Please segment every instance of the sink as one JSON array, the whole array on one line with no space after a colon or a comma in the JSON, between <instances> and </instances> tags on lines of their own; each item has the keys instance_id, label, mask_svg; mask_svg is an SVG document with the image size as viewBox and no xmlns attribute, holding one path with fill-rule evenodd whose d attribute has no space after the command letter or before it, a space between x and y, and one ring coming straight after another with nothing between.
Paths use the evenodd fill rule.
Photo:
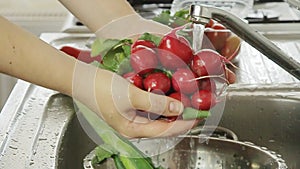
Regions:
<instances>
[{"instance_id":1,"label":"sink","mask_svg":"<svg viewBox=\"0 0 300 169\"><path fill-rule=\"evenodd\" d=\"M300 93L299 86L292 86L275 88L250 86L245 89L232 88L228 94L228 98L226 101L225 110L219 125L223 127L231 129L238 136L239 140L252 142L257 145L265 147L280 154L287 164L289 168L296 169L300 167L300 147L299 143L300 137Z\"/></svg>"},{"instance_id":2,"label":"sink","mask_svg":"<svg viewBox=\"0 0 300 169\"><path fill-rule=\"evenodd\" d=\"M289 168L296 169L300 167L300 146L299 142L300 138L300 85L294 85L292 86L281 87L259 86L247 86L247 88L235 87L234 86L229 89L224 112L220 122L219 126L232 130L238 137L240 141L251 142L257 145L275 152L281 155L286 162ZM80 127L80 124L77 118L73 118L67 128L61 143L64 148L58 152L58 156L59 162L57 168L59 169L72 168L79 168L82 164L82 159L96 146Z\"/></svg>"}]
</instances>

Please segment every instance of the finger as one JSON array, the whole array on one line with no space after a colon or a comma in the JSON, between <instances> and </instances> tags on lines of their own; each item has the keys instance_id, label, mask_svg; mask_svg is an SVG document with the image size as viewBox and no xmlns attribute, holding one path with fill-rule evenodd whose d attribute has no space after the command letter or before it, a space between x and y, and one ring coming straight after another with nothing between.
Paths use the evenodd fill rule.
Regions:
<instances>
[{"instance_id":1,"label":"finger","mask_svg":"<svg viewBox=\"0 0 300 169\"><path fill-rule=\"evenodd\" d=\"M200 122L199 120L193 120L187 121L181 120L177 120L173 122L159 121L161 120L150 121L146 118L140 117L139 118L138 115L136 120L141 121L149 121L146 123L138 123L132 122L128 123L126 128L121 129L120 133L123 133L126 137L137 138L141 138L160 137L175 136L186 133Z\"/></svg>"},{"instance_id":2,"label":"finger","mask_svg":"<svg viewBox=\"0 0 300 169\"><path fill-rule=\"evenodd\" d=\"M160 115L169 116L175 116L180 115L183 111L184 107L182 103L179 101L175 99L162 95L160 95L149 92L144 91L137 88L133 86L130 87L129 95L132 106L136 109L145 111L153 113Z\"/></svg>"}]
</instances>

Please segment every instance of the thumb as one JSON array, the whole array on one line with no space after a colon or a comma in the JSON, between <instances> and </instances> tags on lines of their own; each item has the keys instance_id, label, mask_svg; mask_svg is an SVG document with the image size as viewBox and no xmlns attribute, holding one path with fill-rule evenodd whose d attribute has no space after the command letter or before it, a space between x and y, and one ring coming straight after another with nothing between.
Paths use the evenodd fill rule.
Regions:
<instances>
[{"instance_id":1,"label":"thumb","mask_svg":"<svg viewBox=\"0 0 300 169\"><path fill-rule=\"evenodd\" d=\"M130 88L129 93L130 100L132 105L135 109L149 112L161 115L168 116L176 116L180 115L183 111L184 107L182 103L179 101L175 99L168 97L164 95L160 95L145 91L142 90L132 85Z\"/></svg>"}]
</instances>

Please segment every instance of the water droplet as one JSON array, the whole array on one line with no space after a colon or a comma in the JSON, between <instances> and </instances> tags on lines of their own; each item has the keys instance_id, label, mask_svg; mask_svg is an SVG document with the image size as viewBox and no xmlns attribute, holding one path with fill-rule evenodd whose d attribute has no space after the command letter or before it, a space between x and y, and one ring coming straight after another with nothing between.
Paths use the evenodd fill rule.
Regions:
<instances>
[{"instance_id":1,"label":"water droplet","mask_svg":"<svg viewBox=\"0 0 300 169\"><path fill-rule=\"evenodd\" d=\"M10 145L9 148L17 150L19 148L17 147Z\"/></svg>"},{"instance_id":2,"label":"water droplet","mask_svg":"<svg viewBox=\"0 0 300 169\"><path fill-rule=\"evenodd\" d=\"M267 148L265 147L261 147L262 150L267 150Z\"/></svg>"},{"instance_id":3,"label":"water droplet","mask_svg":"<svg viewBox=\"0 0 300 169\"><path fill-rule=\"evenodd\" d=\"M252 169L260 169L260 165L256 163L252 163L251 166Z\"/></svg>"},{"instance_id":4,"label":"water droplet","mask_svg":"<svg viewBox=\"0 0 300 169\"><path fill-rule=\"evenodd\" d=\"M47 138L39 138L40 141L47 140Z\"/></svg>"},{"instance_id":5,"label":"water droplet","mask_svg":"<svg viewBox=\"0 0 300 169\"><path fill-rule=\"evenodd\" d=\"M242 146L242 150L245 151L246 149L246 147L244 146Z\"/></svg>"}]
</instances>

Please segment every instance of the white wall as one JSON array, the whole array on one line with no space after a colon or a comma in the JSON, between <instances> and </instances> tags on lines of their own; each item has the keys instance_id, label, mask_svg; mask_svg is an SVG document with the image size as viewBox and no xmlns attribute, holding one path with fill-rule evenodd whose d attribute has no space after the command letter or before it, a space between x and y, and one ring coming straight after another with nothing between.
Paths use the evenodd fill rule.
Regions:
<instances>
[{"instance_id":1,"label":"white wall","mask_svg":"<svg viewBox=\"0 0 300 169\"><path fill-rule=\"evenodd\" d=\"M38 36L44 32L57 32L61 30L66 19L68 14L68 10L56 0L0 0L0 15L1 15L20 26L28 30Z\"/></svg>"}]
</instances>

